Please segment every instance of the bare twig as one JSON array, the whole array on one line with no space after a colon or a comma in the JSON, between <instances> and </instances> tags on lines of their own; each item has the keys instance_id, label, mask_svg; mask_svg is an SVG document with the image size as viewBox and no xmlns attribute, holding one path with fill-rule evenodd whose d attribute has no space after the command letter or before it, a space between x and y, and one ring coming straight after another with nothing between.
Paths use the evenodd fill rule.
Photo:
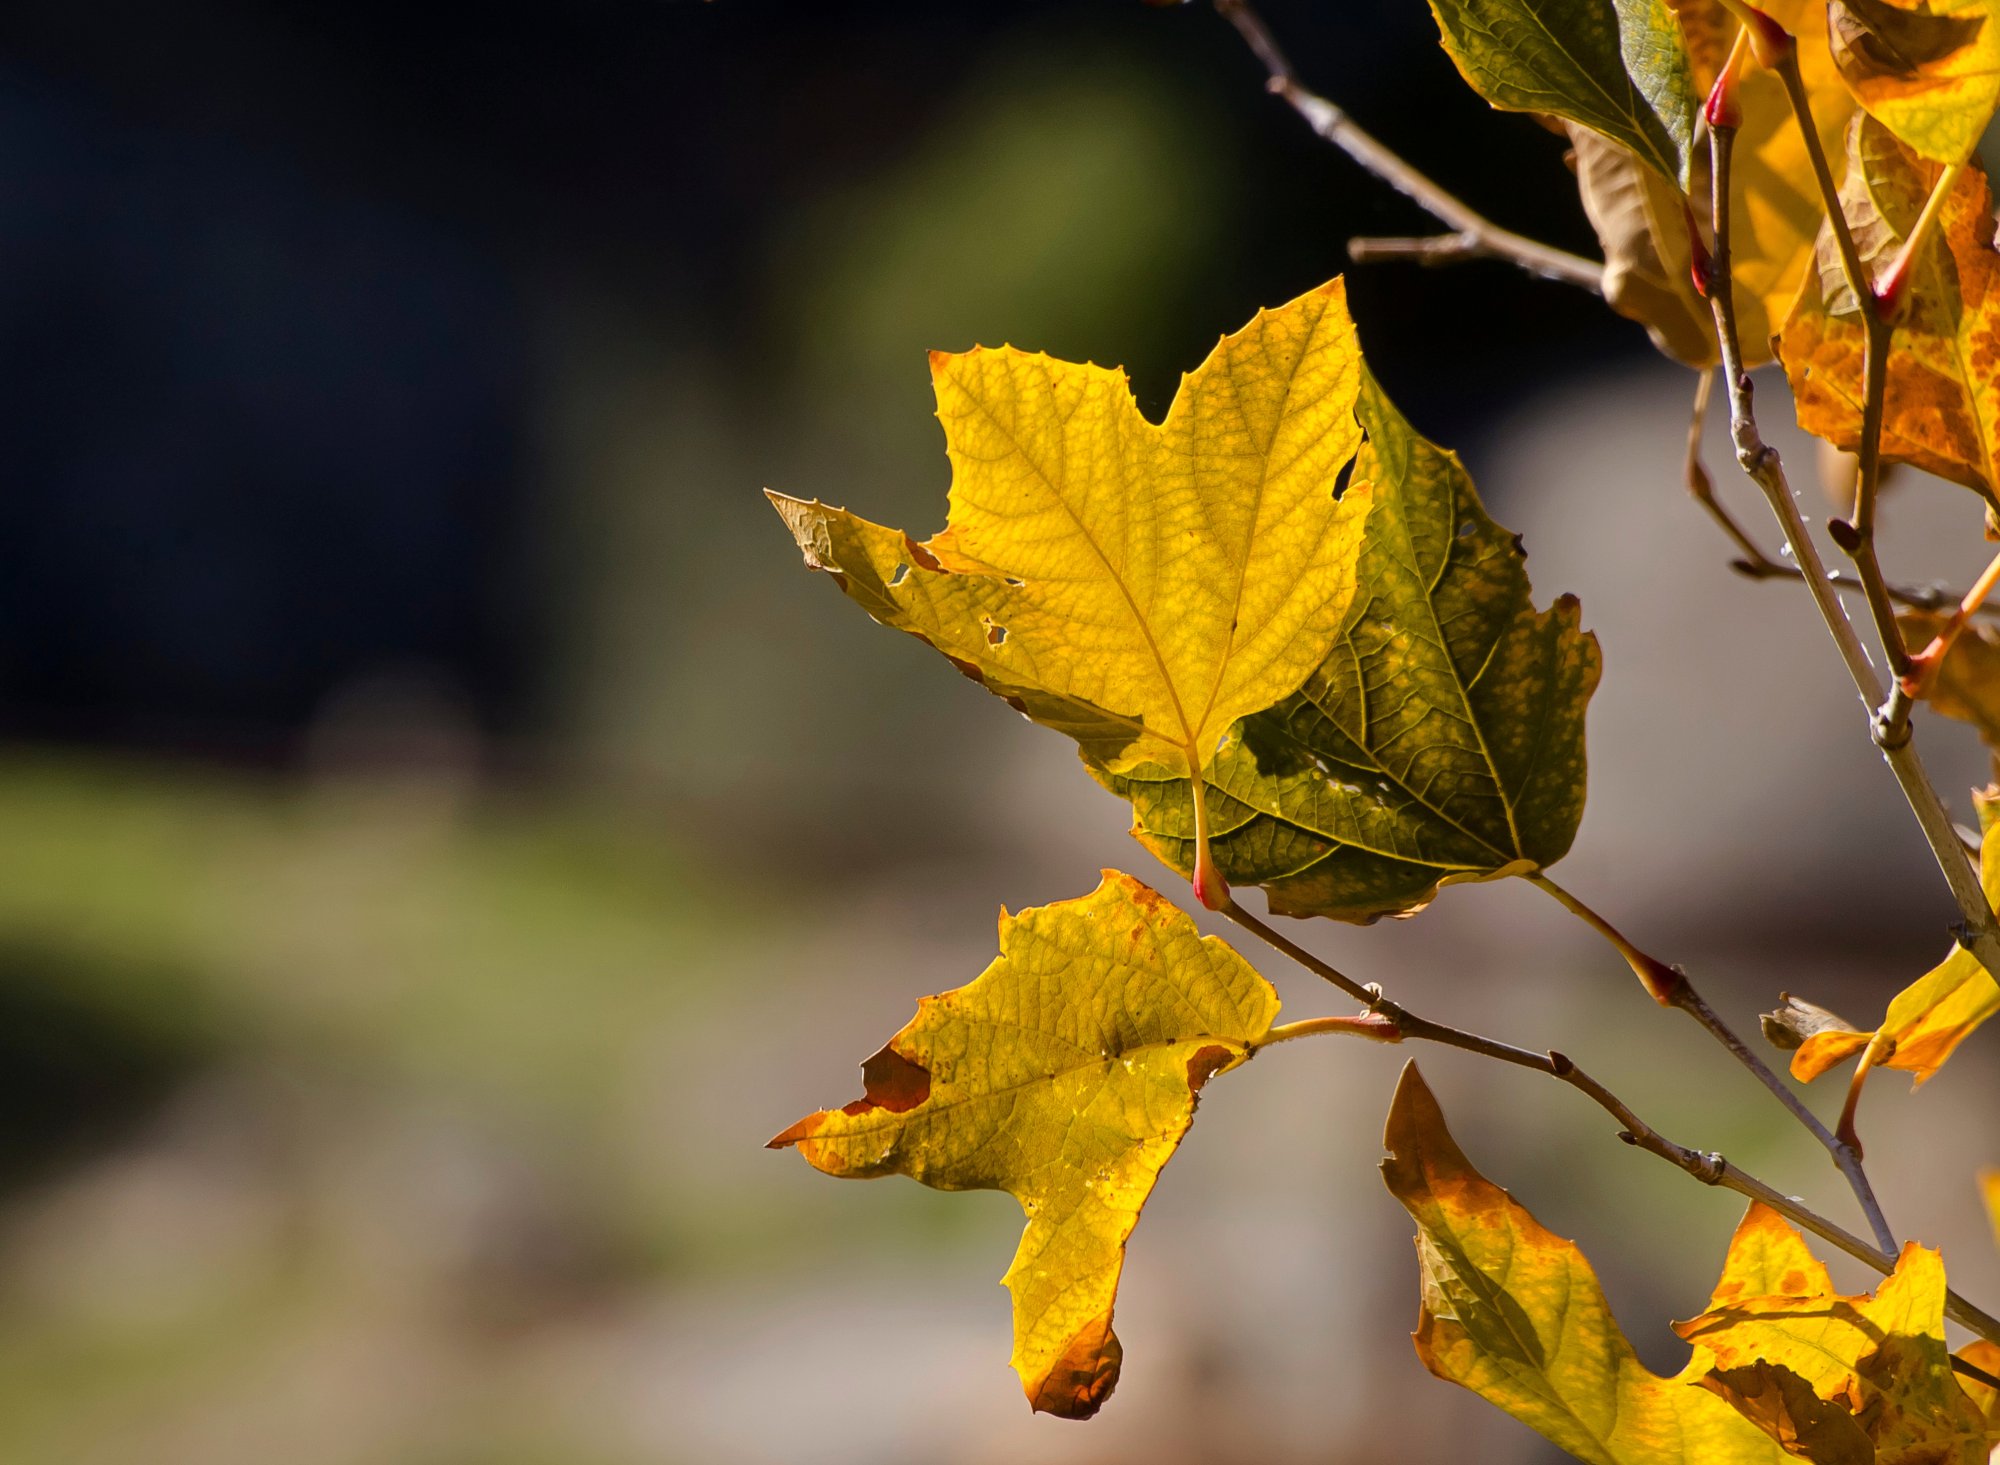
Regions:
<instances>
[{"instance_id":1,"label":"bare twig","mask_svg":"<svg viewBox=\"0 0 2000 1465\"><path fill-rule=\"evenodd\" d=\"M1287 102L1320 137L1343 150L1350 158L1409 198L1453 231L1453 239L1474 241L1426 249L1430 255L1457 258L1484 256L1506 260L1533 274L1601 294L1603 265L1514 233L1483 217L1357 125L1339 106L1302 86L1285 54L1248 0L1214 0L1216 10L1233 25L1268 73L1267 89ZM1388 241L1405 246L1419 241Z\"/></svg>"},{"instance_id":2,"label":"bare twig","mask_svg":"<svg viewBox=\"0 0 2000 1465\"><path fill-rule=\"evenodd\" d=\"M1563 1054L1537 1052L1419 1017L1386 997L1380 989L1359 984L1231 900L1222 909L1230 919L1368 1007L1360 1018L1310 1020L1289 1026L1300 1030L1287 1036L1308 1036L1305 1030L1361 1034L1378 1040L1421 1040L1455 1048L1554 1077L1585 1094L1619 1122L1621 1139L1665 1160L1707 1185L1725 1188L1762 1203L1794 1223L1887 1276L1894 1268L1893 1246L1880 1250L1735 1165L1719 1153L1697 1151L1667 1139L1638 1117L1628 1105ZM2000 1343L2000 1321L1948 1291L1946 1314L1981 1337ZM1382 1026L1393 1027L1399 1038L1386 1039Z\"/></svg>"},{"instance_id":3,"label":"bare twig","mask_svg":"<svg viewBox=\"0 0 2000 1465\"><path fill-rule=\"evenodd\" d=\"M1893 1251L1896 1237L1887 1222L1862 1165L1860 1146L1843 1133L1831 1132L1798 1095L1722 1018L1705 1000L1681 967L1665 964L1641 950L1600 914L1544 873L1536 873L1526 878L1595 930L1619 951L1655 1001L1688 1014L1730 1052L1799 1122L1826 1151L1847 1180L1880 1246Z\"/></svg>"}]
</instances>

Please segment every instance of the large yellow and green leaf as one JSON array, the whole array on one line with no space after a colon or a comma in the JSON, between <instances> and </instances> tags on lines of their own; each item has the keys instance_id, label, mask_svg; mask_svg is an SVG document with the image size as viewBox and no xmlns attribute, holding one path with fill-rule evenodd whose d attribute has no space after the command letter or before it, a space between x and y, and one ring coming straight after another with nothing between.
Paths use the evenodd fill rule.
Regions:
<instances>
[{"instance_id":1,"label":"large yellow and green leaf","mask_svg":"<svg viewBox=\"0 0 2000 1465\"><path fill-rule=\"evenodd\" d=\"M1267 1033L1280 1005L1271 986L1225 943L1199 934L1187 916L1130 876L1108 870L1094 894L1000 918L1000 956L968 986L921 1000L917 1016L864 1064L864 1098L805 1117L771 1142L796 1147L813 1166L835 1176L868 1178L899 1173L940 1189L1004 1189L1021 1202L1028 1222L1005 1283L1013 1297L1013 1364L1033 1409L1079 1419L1093 1414L1115 1385L1123 1353L1110 1324L1125 1247L1153 1185L1192 1121L1197 1095L1208 1078L1246 1061Z\"/></svg>"},{"instance_id":2,"label":"large yellow and green leaf","mask_svg":"<svg viewBox=\"0 0 2000 1465\"><path fill-rule=\"evenodd\" d=\"M1791 1072L1807 1082L1875 1043L1875 1065L1912 1072L1918 1085L1934 1075L1961 1042L1981 1024L2000 1011L2000 986L1967 948L1956 944L1939 964L1893 998L1877 1031L1863 1031L1832 1025L1807 1037L1792 1057ZM1988 901L2000 907L2000 787L1974 792L1974 803L1982 827L1981 880Z\"/></svg>"},{"instance_id":3,"label":"large yellow and green leaf","mask_svg":"<svg viewBox=\"0 0 2000 1465\"><path fill-rule=\"evenodd\" d=\"M1576 1245L1545 1230L1526 1209L1472 1166L1452 1138L1434 1097L1413 1064L1406 1066L1389 1115L1383 1173L1389 1188L1416 1220L1422 1299L1415 1342L1420 1359L1436 1377L1469 1388L1590 1465L1776 1465L1786 1454L1721 1398L1693 1385L1709 1366L1700 1351L1677 1378L1660 1377L1641 1364L1611 1310L1593 1269ZM1760 1231L1723 1279L1737 1288L1756 1275L1782 1276L1782 1258Z\"/></svg>"},{"instance_id":4,"label":"large yellow and green leaf","mask_svg":"<svg viewBox=\"0 0 2000 1465\"><path fill-rule=\"evenodd\" d=\"M1960 163L1970 156L1991 118L2000 92L2000 6L1993 0L1829 0L1831 47L1842 77L1866 111L1922 156L1941 163Z\"/></svg>"},{"instance_id":5,"label":"large yellow and green leaf","mask_svg":"<svg viewBox=\"0 0 2000 1465\"><path fill-rule=\"evenodd\" d=\"M1162 424L1141 416L1122 372L1005 348L932 355L933 381L952 468L948 528L923 544L835 507L771 495L811 566L825 571L878 622L915 634L1031 718L1074 737L1089 756L1114 770L1146 763L1199 774L1231 723L1289 696L1327 655L1348 607L1370 490L1358 480L1337 496L1337 485L1361 441L1353 410L1362 362L1338 279L1250 322L1185 379Z\"/></svg>"},{"instance_id":6,"label":"large yellow and green leaf","mask_svg":"<svg viewBox=\"0 0 2000 1465\"><path fill-rule=\"evenodd\" d=\"M1430 0L1445 48L1468 83L1495 108L1551 115L1579 123L1625 147L1662 176L1685 186L1693 147L1697 98L1679 28L1667 0Z\"/></svg>"},{"instance_id":7,"label":"large yellow and green leaf","mask_svg":"<svg viewBox=\"0 0 2000 1465\"><path fill-rule=\"evenodd\" d=\"M1459 459L1418 435L1370 378L1362 384L1357 411L1365 437L1353 471L1374 489L1352 602L1331 653L1296 695L1234 728L1210 768L1207 795L1212 855L1231 883L1263 885L1274 912L1364 921L1421 907L1443 883L1538 869L1566 854L1581 816L1585 790L1584 721L1601 666L1595 637L1581 630L1576 600L1565 596L1548 612L1535 610L1519 540L1488 518ZM1092 765L1101 782L1133 803L1137 837L1176 870L1193 870L1194 810L1189 782L1171 767L1143 766L1124 773Z\"/></svg>"},{"instance_id":8,"label":"large yellow and green leaf","mask_svg":"<svg viewBox=\"0 0 2000 1465\"><path fill-rule=\"evenodd\" d=\"M1906 311L1898 321L1888 367L1880 447L1885 461L1908 463L1973 489L1993 504L2000 501L2000 255L1993 250L1993 205L1984 172L1976 162L1968 164L1943 201L1938 234L1926 243L1909 276ZM1778 349L1794 393L1800 427L1850 452L1859 448L1864 398L1862 367L1866 326L1843 279L1829 235L1820 243L1819 267L1808 280L1781 332ZM1920 157L1872 117L1859 116L1849 131L1843 198L1865 265L1884 266L1907 241L1943 169Z\"/></svg>"}]
</instances>

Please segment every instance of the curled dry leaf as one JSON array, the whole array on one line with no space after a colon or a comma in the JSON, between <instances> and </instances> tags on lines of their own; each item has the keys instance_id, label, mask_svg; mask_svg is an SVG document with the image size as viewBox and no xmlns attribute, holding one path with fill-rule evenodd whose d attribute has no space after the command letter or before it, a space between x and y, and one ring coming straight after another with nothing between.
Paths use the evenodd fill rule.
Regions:
<instances>
[{"instance_id":1,"label":"curled dry leaf","mask_svg":"<svg viewBox=\"0 0 2000 1465\"><path fill-rule=\"evenodd\" d=\"M1658 1376L1642 1365L1612 1313L1593 1269L1576 1244L1547 1232L1524 1207L1478 1172L1459 1149L1415 1063L1405 1067L1388 1119L1383 1174L1388 1187L1416 1220L1422 1300L1415 1340L1418 1356L1434 1375L1479 1394L1573 1455L1594 1465L1777 1465L1788 1457L1724 1400L1694 1385L1710 1366L1702 1352L1674 1379ZM1749 1253L1725 1277L1725 1285L1740 1286L1753 1275Z\"/></svg>"},{"instance_id":2,"label":"curled dry leaf","mask_svg":"<svg viewBox=\"0 0 2000 1465\"><path fill-rule=\"evenodd\" d=\"M1832 52L1842 77L1866 111L1924 157L1943 163L1958 163L1970 156L2000 100L2000 7L1992 0L1830 0L1829 15Z\"/></svg>"},{"instance_id":3,"label":"curled dry leaf","mask_svg":"<svg viewBox=\"0 0 2000 1465\"><path fill-rule=\"evenodd\" d=\"M1992 200L1983 169L1969 163L1943 202L1939 227L1915 263L1889 358L1881 437L1884 461L1907 463L1975 490L1992 506L2000 502L2000 255L1994 251ZM1802 428L1848 451L1858 450L1862 428L1864 323L1842 275L1830 235L1821 242L1819 263L1785 322L1778 345ZM1943 169L1919 157L1872 117L1856 117L1846 142L1847 172L1841 192L1865 266L1878 272L1907 240Z\"/></svg>"},{"instance_id":4,"label":"curled dry leaf","mask_svg":"<svg viewBox=\"0 0 2000 1465\"><path fill-rule=\"evenodd\" d=\"M1272 987L1223 941L1199 935L1190 918L1130 876L1108 870L1094 894L1000 918L1000 956L968 986L921 1000L917 1016L864 1064L865 1096L845 1107L809 1115L774 1138L829 1175L866 1178L901 1173L940 1189L1004 1189L1022 1204L1028 1222L1005 1283L1013 1297L1014 1366L1033 1409L1075 1419L1093 1415L1116 1384L1123 1352L1110 1324L1126 1242L1160 1172L1189 1126L1204 1082L1246 1060L1268 1031L1280 1005Z\"/></svg>"},{"instance_id":5,"label":"curled dry leaf","mask_svg":"<svg viewBox=\"0 0 2000 1465\"><path fill-rule=\"evenodd\" d=\"M1607 261L1606 294L1614 308L1647 327L1657 346L1672 358L1699 368L1716 361L1712 316L1691 285L1687 211L1705 223L1711 216L1711 174L1707 148L1694 149L1685 196L1628 149L1603 141L1577 150L1579 189ZM1770 339L1787 314L1811 268L1815 241L1824 217L1810 158L1779 77L1754 66L1737 83L1741 122L1732 151L1732 270L1742 351L1749 367L1772 359ZM1837 75L1827 44L1825 10L1819 0L1776 0L1762 7L1797 37L1799 64L1822 145L1835 157L1855 102ZM1683 35L1697 92L1711 88L1738 27L1719 0L1677 0L1673 7Z\"/></svg>"},{"instance_id":6,"label":"curled dry leaf","mask_svg":"<svg viewBox=\"0 0 2000 1465\"><path fill-rule=\"evenodd\" d=\"M1122 373L1005 348L931 357L934 386L953 470L948 528L925 543L832 507L771 494L811 566L825 571L877 621L916 635L1029 717L1073 737L1090 757L1115 770L1146 763L1199 773L1232 723L1291 694L1328 653L1348 607L1370 494L1365 481L1335 491L1361 440L1353 409L1362 363L1338 279L1250 322L1187 377L1161 425L1143 419Z\"/></svg>"},{"instance_id":7,"label":"curled dry leaf","mask_svg":"<svg viewBox=\"0 0 2000 1465\"><path fill-rule=\"evenodd\" d=\"M1364 377L1357 410L1366 437L1353 471L1374 486L1354 597L1331 651L1297 694L1233 729L1210 769L1207 793L1212 855L1231 884L1262 884L1273 912L1361 921L1420 908L1445 883L1532 871L1565 855L1582 815L1585 792L1584 714L1600 673L1599 649L1572 597L1536 611L1520 541L1487 516L1459 459L1418 435L1371 379ZM1134 805L1136 835L1164 861L1185 873L1194 865L1194 823L1190 784L1172 768L1145 765L1126 772L1092 766L1100 781Z\"/></svg>"},{"instance_id":8,"label":"curled dry leaf","mask_svg":"<svg viewBox=\"0 0 2000 1465\"><path fill-rule=\"evenodd\" d=\"M1719 360L1710 304L1694 289L1686 224L1686 195L1626 149L1575 123L1567 124L1582 205L1605 255L1603 289L1606 301L1617 312L1645 327L1657 350L1696 369L1713 365Z\"/></svg>"}]
</instances>

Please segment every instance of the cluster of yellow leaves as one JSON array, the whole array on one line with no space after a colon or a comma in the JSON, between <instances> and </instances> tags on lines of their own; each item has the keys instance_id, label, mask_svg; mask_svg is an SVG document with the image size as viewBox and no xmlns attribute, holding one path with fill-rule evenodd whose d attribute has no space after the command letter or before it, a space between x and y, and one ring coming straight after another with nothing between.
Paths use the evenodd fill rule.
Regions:
<instances>
[{"instance_id":1,"label":"cluster of yellow leaves","mask_svg":"<svg viewBox=\"0 0 2000 1465\"><path fill-rule=\"evenodd\" d=\"M1873 1044L1873 1064L1911 1072L1918 1084L1931 1077L1973 1030L2000 1010L2000 986L1968 950L1955 945L1942 962L1893 998L1877 1030L1863 1031L1831 1023L1806 1036L1794 1054L1790 1068L1795 1077L1807 1082ZM2000 798L2000 787L1973 795L1982 828L1982 883L1989 901L2000 905Z\"/></svg>"},{"instance_id":2,"label":"cluster of yellow leaves","mask_svg":"<svg viewBox=\"0 0 2000 1465\"><path fill-rule=\"evenodd\" d=\"M1005 1189L1021 1203L1028 1222L1005 1284L1013 1294L1014 1366L1033 1409L1076 1419L1092 1415L1115 1385L1123 1352L1110 1324L1125 1243L1155 1182L1191 1122L1198 1093L1208 1079L1245 1061L1266 1036L1280 1004L1273 989L1225 943L1199 934L1187 916L1131 877L1107 870L1097 891L1086 897L1000 917L1000 956L970 985L921 1001L917 1016L864 1064L864 1098L808 1116L773 1139L772 1147L796 1146L811 1164L830 1175L867 1178L899 1172L939 1189Z\"/></svg>"},{"instance_id":3,"label":"cluster of yellow leaves","mask_svg":"<svg viewBox=\"0 0 2000 1465\"><path fill-rule=\"evenodd\" d=\"M1982 1465L2000 1438L1991 1390L1961 1387L1943 1333L1945 1277L1937 1252L1907 1245L1893 1273L1872 1296L1842 1296L1797 1232L1773 1211L1754 1203L1735 1233L1707 1311L1675 1329L1695 1347L1686 1368L1668 1379L1640 1364L1580 1249L1543 1228L1523 1206L1477 1171L1452 1139L1435 1099L1412 1064L1398 1087L1385 1134L1387 1184L1416 1220L1423 1298L1415 1340L1419 1356L1435 1375L1473 1390L1591 1465L1767 1465L1797 1457L1827 1465ZM1978 1343L1959 1357L1984 1368L2000 1350Z\"/></svg>"}]
</instances>

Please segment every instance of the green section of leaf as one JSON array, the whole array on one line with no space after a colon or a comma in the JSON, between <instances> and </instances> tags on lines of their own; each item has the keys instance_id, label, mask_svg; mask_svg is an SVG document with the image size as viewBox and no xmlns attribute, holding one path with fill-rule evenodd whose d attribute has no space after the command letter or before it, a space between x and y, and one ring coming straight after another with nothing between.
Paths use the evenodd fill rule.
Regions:
<instances>
[{"instance_id":1,"label":"green section of leaf","mask_svg":"<svg viewBox=\"0 0 2000 1465\"><path fill-rule=\"evenodd\" d=\"M1108 871L1092 895L1000 918L1000 957L968 986L920 1001L918 1015L864 1064L865 1096L843 1108L809 1115L771 1141L774 1147L795 1145L813 1166L835 1176L869 1178L900 1172L938 1189L1003 1189L1018 1198L1029 1220L1006 1281L1014 1302L1014 1365L1033 1408L1076 1419L1093 1415L1116 1383L1123 1352L1110 1323L1125 1245L1156 1179L1191 1123L1198 1091L1209 1078L1244 1061L1267 1034L1280 1006L1272 987L1224 942L1199 934L1189 917L1129 875Z\"/></svg>"},{"instance_id":2,"label":"green section of leaf","mask_svg":"<svg viewBox=\"0 0 2000 1465\"><path fill-rule=\"evenodd\" d=\"M1229 882L1264 886L1274 912L1361 921L1420 908L1441 884L1545 867L1568 852L1585 797L1584 720L1601 667L1596 638L1580 630L1578 603L1565 596L1549 611L1536 613L1519 541L1487 516L1459 459L1419 436L1370 378L1364 379L1356 411L1366 436L1354 475L1374 486L1352 604L1335 649L1298 694L1232 728L1209 771L1210 847ZM1136 836L1177 871L1192 871L1194 822L1189 783L1159 764L1117 775L1091 762L1093 776L1134 805Z\"/></svg>"},{"instance_id":3,"label":"green section of leaf","mask_svg":"<svg viewBox=\"0 0 2000 1465\"><path fill-rule=\"evenodd\" d=\"M1446 49L1469 84L1495 108L1555 115L1581 124L1626 147L1668 179L1688 186L1697 100L1679 24L1665 0L1429 0Z\"/></svg>"},{"instance_id":4,"label":"green section of leaf","mask_svg":"<svg viewBox=\"0 0 2000 1465\"><path fill-rule=\"evenodd\" d=\"M1388 1187L1416 1220L1423 1300L1415 1339L1418 1355L1435 1376L1473 1390L1573 1455L1594 1465L1775 1465L1788 1457L1715 1395L1690 1386L1709 1365L1700 1352L1677 1379L1656 1376L1638 1360L1612 1312L1588 1260L1574 1243L1547 1232L1529 1212L1475 1169L1451 1137L1438 1106L1414 1064L1406 1066L1387 1123L1383 1174Z\"/></svg>"}]
</instances>

